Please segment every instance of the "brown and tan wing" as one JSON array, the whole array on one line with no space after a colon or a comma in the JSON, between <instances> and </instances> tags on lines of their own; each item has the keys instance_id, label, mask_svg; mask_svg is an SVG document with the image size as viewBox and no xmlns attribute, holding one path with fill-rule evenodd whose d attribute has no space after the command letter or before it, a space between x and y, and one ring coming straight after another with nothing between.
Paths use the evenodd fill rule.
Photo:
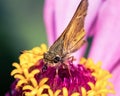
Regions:
<instances>
[{"instance_id":1,"label":"brown and tan wing","mask_svg":"<svg viewBox=\"0 0 120 96\"><path fill-rule=\"evenodd\" d=\"M79 49L85 42L84 38L85 34L84 26L85 18L85 17L87 13L88 4L88 0L82 0L77 9L72 19L69 24L65 30L65 35L64 46L63 44L64 48L64 50L66 53L68 49L68 53L71 53Z\"/></svg>"},{"instance_id":2,"label":"brown and tan wing","mask_svg":"<svg viewBox=\"0 0 120 96\"><path fill-rule=\"evenodd\" d=\"M82 46L85 41L84 38L85 34L84 27L85 16L86 16L88 4L88 0L82 0L77 9L72 19L65 30L64 31L61 35L54 43L50 48L49 51L53 51L57 54L59 55L63 55L71 53L79 49L80 47L81 46Z\"/></svg>"}]
</instances>

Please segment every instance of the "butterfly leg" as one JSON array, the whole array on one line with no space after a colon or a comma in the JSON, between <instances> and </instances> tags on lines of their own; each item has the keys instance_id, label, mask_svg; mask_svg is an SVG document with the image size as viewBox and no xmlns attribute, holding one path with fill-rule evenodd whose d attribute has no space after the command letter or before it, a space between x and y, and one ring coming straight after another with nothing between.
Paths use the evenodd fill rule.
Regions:
<instances>
[{"instance_id":1,"label":"butterfly leg","mask_svg":"<svg viewBox=\"0 0 120 96\"><path fill-rule=\"evenodd\" d=\"M70 67L71 66L67 65L68 71L70 76L72 76L70 71Z\"/></svg>"},{"instance_id":2,"label":"butterfly leg","mask_svg":"<svg viewBox=\"0 0 120 96\"><path fill-rule=\"evenodd\" d=\"M63 66L64 70L65 68L68 69L68 72L70 76L72 76L70 70L70 66L66 63L62 63L65 64Z\"/></svg>"},{"instance_id":3,"label":"butterfly leg","mask_svg":"<svg viewBox=\"0 0 120 96\"><path fill-rule=\"evenodd\" d=\"M47 69L47 64L45 64L44 66L43 64L42 71L43 72L45 72Z\"/></svg>"},{"instance_id":4,"label":"butterfly leg","mask_svg":"<svg viewBox=\"0 0 120 96\"><path fill-rule=\"evenodd\" d=\"M71 63L76 60L74 57L75 56L70 56L68 59L70 62Z\"/></svg>"}]
</instances>

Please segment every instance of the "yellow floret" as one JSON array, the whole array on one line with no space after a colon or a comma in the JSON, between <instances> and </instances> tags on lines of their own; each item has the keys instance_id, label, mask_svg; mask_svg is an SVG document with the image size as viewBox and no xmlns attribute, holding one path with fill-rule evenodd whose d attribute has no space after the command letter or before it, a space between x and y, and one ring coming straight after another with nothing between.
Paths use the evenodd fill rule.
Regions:
<instances>
[{"instance_id":1,"label":"yellow floret","mask_svg":"<svg viewBox=\"0 0 120 96\"><path fill-rule=\"evenodd\" d=\"M94 64L93 60L89 58L90 59L81 58L80 62L82 63L80 64L84 64L86 68L88 68L92 70L93 71L92 74L95 78L96 79L96 83L94 84L91 82L88 83L89 87L90 85L91 90L87 91L86 95L83 96L105 96L109 93L113 93L114 94L115 93L112 83L109 82L109 79L113 76L108 72L110 71L104 70L101 68L101 62L99 62L96 64Z\"/></svg>"}]
</instances>

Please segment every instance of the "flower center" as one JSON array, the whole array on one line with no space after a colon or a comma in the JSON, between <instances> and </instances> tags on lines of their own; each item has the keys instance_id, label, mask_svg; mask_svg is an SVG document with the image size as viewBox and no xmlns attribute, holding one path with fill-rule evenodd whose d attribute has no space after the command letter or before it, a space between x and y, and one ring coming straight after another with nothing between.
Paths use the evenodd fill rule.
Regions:
<instances>
[{"instance_id":1,"label":"flower center","mask_svg":"<svg viewBox=\"0 0 120 96\"><path fill-rule=\"evenodd\" d=\"M44 62L41 60L40 60L38 65L35 67L40 70L41 70L41 72L34 77L38 80L36 81L39 81L43 78L47 78L45 77L49 78L48 83L47 81L48 86L49 84L50 86L54 92L58 89L63 89L61 88L66 87L69 91L68 90L69 94L70 94L74 92L78 92L81 93L81 90L80 90L83 86L87 91L90 90L90 85L89 87L88 82L92 82L94 85L95 83L96 82L94 77L91 74L91 70L86 68L82 65L80 64L76 66L73 65L75 64L69 63L69 66L64 67L63 68L62 63L60 67L59 65L58 72L56 72L57 69L56 68L51 66L47 66L47 67L46 71L42 71L43 67L44 67Z\"/></svg>"}]
</instances>

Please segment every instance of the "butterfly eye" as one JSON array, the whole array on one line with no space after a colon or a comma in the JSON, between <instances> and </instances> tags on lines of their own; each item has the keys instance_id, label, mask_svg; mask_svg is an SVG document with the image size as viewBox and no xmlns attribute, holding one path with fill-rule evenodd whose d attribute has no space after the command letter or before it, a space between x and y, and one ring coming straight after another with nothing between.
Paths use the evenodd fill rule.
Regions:
<instances>
[{"instance_id":1,"label":"butterfly eye","mask_svg":"<svg viewBox=\"0 0 120 96\"><path fill-rule=\"evenodd\" d=\"M61 57L57 56L56 56L53 61L55 62L53 63L59 63L57 62L61 61Z\"/></svg>"}]
</instances>

